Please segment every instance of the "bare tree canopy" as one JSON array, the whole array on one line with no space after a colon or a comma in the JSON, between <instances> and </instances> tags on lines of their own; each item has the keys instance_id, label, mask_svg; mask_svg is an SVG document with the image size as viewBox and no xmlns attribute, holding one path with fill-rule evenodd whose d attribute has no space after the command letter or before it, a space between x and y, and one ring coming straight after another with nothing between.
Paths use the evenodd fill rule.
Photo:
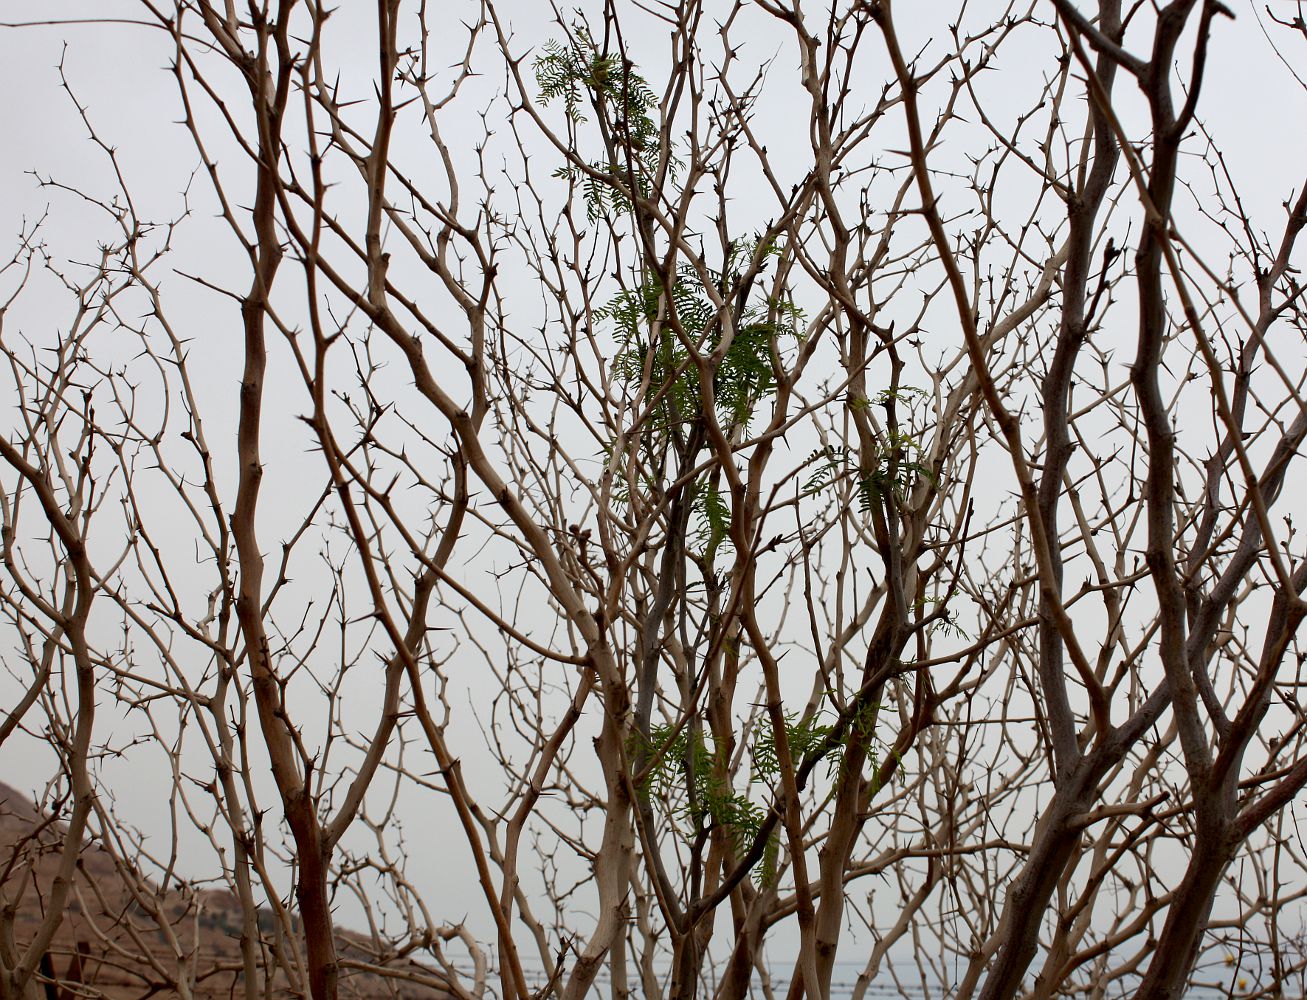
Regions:
<instances>
[{"instance_id":1,"label":"bare tree canopy","mask_svg":"<svg viewBox=\"0 0 1307 1000\"><path fill-rule=\"evenodd\" d=\"M1307 985L1307 849L1297 828L1307 771L1304 647L1307 319L1299 238L1307 221L1307 11L1299 0L1233 9L1216 0L894 4L887 0L604 0L573 9L505 0L116 0L27 11L5 42L69 41L60 65L21 83L93 153L91 170L51 161L38 135L23 148L22 228L1 272L0 641L0 850L0 1000L88 997L450 997L458 1000L950 998L1304 996ZM113 64L151 65L149 100L116 107ZM1236 141L1207 112L1248 96ZM116 47L84 72L77 39L92 36Z\"/></svg>"}]
</instances>

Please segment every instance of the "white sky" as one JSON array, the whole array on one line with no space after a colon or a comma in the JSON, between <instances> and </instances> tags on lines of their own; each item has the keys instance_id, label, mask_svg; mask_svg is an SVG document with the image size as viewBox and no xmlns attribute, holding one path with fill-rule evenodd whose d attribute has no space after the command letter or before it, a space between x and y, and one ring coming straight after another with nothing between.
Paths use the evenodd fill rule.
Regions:
<instances>
[{"instance_id":1,"label":"white sky","mask_svg":"<svg viewBox=\"0 0 1307 1000\"><path fill-rule=\"evenodd\" d=\"M89 191L104 190L105 157L88 140L67 95L60 90L56 67L62 58L70 82L105 139L118 147L120 162L145 216L172 217L197 158L180 125L175 87L165 65L170 55L162 35L125 24L79 24L0 30L0 60L8 97L0 110L0 234L10 239L22 225L54 205L45 234L54 255L76 259L93 251L85 242L99 224L94 212L39 187L31 171ZM1253 215L1273 230L1282 218L1277 210L1307 169L1307 96L1284 64L1267 56L1257 18L1257 4L1237 4L1238 21L1217 23L1202 112ZM192 336L196 370L204 373L210 432L219 438L233 414L239 371L234 308L177 277L164 284ZM212 206L203 178L195 181L197 218L178 247L176 269L198 271L235 289L246 281L245 265L219 225L202 217ZM6 2L0 5L0 20L69 19L92 16L137 16L131 2ZM264 506L316 460L305 454L307 435L290 431L268 450L269 473ZM470 865L449 863L443 852L417 865L437 896L475 901ZM983 79L982 86L999 103L1026 99L1044 69L1035 59L1026 65L1001 60L999 72ZM147 828L159 804L159 784L125 780L118 788L124 815ZM801 104L781 87L761 127L774 133L773 149L784 149L794 123L805 122ZM952 3L900 3L900 16L921 39L942 31L950 19ZM510 8L523 44L548 37L543 4L521 0ZM20 310L10 322L41 341L61 319L41 315L40 299ZM0 779L20 786L28 763L11 743L0 757ZM777 55L778 74L788 87L791 52L772 38L760 37L752 44ZM343 0L339 17L366 22L372 4ZM658 79L659 41L653 39L643 66L647 77ZM372 72L366 34L352 66L359 75ZM1003 6L991 0L971 6L976 19ZM466 125L469 142L478 135L479 122L469 112ZM351 68L350 42L342 41L346 72ZM422 807L413 807L411 823L421 822ZM1274 155L1267 155L1267 136L1274 136ZM1288 11L1295 5L1273 0L1274 7ZM1131 83L1123 79L1117 92L1127 94ZM287 524L298 509L287 505ZM8 681L0 676L1 701ZM344 27L336 38L353 38ZM486 93L499 83L489 78Z\"/></svg>"}]
</instances>

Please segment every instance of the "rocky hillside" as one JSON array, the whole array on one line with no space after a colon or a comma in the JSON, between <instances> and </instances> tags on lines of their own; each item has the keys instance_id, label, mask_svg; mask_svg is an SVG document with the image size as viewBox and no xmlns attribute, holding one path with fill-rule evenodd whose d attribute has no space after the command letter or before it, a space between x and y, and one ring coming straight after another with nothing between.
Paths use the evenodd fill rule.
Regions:
<instances>
[{"instance_id":1,"label":"rocky hillside","mask_svg":"<svg viewBox=\"0 0 1307 1000\"><path fill-rule=\"evenodd\" d=\"M59 983L46 989L48 1000L78 1000L87 996L118 1000L176 996L177 968L192 969L195 1000L231 999L244 995L240 944L241 912L236 898L226 891L166 888L126 872L103 847L92 843L82 846L75 885L43 970ZM30 942L44 915L66 828L61 822L42 815L28 796L0 782L0 920L13 919L13 937L20 949ZM366 1000L443 1000L449 991L416 984L402 977L414 967L396 964L397 979L348 968L349 960L366 961L368 953L364 937L344 932L339 949L346 966L342 974L341 996ZM299 995L278 975L271 984L260 983L260 996L290 997ZM275 923L271 911L260 912L260 931L271 932Z\"/></svg>"}]
</instances>

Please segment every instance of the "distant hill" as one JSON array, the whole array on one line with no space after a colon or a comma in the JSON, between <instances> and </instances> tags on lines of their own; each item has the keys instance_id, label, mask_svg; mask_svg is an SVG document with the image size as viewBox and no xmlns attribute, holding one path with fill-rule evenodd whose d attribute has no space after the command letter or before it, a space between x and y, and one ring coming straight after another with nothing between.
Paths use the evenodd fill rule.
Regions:
<instances>
[{"instance_id":1,"label":"distant hill","mask_svg":"<svg viewBox=\"0 0 1307 1000\"><path fill-rule=\"evenodd\" d=\"M90 842L82 846L76 882L44 968L61 983L47 990L48 1000L79 1000L90 995L112 1000L136 1000L177 995L169 979L177 963L173 948L152 912L160 912L195 975L195 1000L233 1000L243 995L240 947L241 912L238 901L228 890L164 890L142 878L134 888L106 849ZM67 827L61 821L44 816L28 796L0 781L0 906L15 905L14 937L20 948L30 942L43 916ZM451 993L345 968L339 995L357 1000L444 1000ZM341 958L362 960L366 954L363 936L342 931L339 943ZM261 997L297 996L279 976L268 991L260 984ZM261 910L259 922L263 931L272 930L273 913Z\"/></svg>"}]
</instances>

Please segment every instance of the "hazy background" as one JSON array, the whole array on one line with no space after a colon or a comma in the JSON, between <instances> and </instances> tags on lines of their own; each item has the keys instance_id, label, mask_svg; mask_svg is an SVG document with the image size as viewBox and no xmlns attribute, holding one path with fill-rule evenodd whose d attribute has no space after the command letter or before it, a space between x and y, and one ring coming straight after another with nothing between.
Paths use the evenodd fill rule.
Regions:
<instances>
[{"instance_id":1,"label":"hazy background","mask_svg":"<svg viewBox=\"0 0 1307 1000\"><path fill-rule=\"evenodd\" d=\"M130 2L7 2L0 6L0 18L12 24L47 19L57 23L0 29L0 60L8 94L0 116L0 232L8 239L42 215L44 239L53 260L75 271L110 230L101 210L77 199L75 191L98 194L112 190L105 152L90 141L70 94L62 88L59 67L103 140L113 146L140 215L167 221L189 206L190 216L179 230L163 290L173 318L184 330L213 444L229 450L218 459L234 487L234 461L230 449L241 363L239 319L235 303L182 277L189 273L238 292L248 284L248 266L223 223L214 217L214 201L180 117L167 37L137 23L139 8ZM1200 118L1210 131L1250 215L1274 229L1307 161L1307 103L1290 67L1267 55L1258 3L1234 4L1238 20L1217 22ZM410 840L410 872L445 918L458 920L461 912L484 939L490 929L460 834L453 828L444 802L413 794L398 811ZM264 447L266 470L261 516L269 550L298 523L307 503L302 484L321 475L307 429L296 418L308 409L301 386L289 384L283 394L272 388ZM102 730L121 726L124 756L100 764L100 780L113 792L119 816L157 837L169 838L166 793L172 782L159 748L129 747L135 724L129 717L113 723L107 698ZM804 168L805 97L792 84L793 51L760 17L753 58L775 57L777 84L768 89L760 125L781 166L797 176ZM346 91L369 92L373 66L371 3L345 0L331 23L330 47ZM475 746L487 703L486 677L479 659L449 639L453 746ZM486 129L503 127L502 79L492 73L475 81L453 112L467 143L455 152L470 166ZM58 336L68 308L51 275L39 279L6 319L6 336L20 332L39 342ZM1038 56L1048 39L1031 37L1028 62L1016 58L1020 41L979 84L992 103L1021 107L1049 63ZM0 753L0 779L27 791L38 790L52 771L52 759L39 742L14 739ZM898 12L908 50L945 35L955 4L901 4ZM517 0L499 5L514 24L518 53L557 35L547 4ZM376 675L360 668L349 683L349 710L361 730L368 728L379 697ZM666 55L662 37L636 38L632 42L645 76L658 81ZM182 823L182 867L208 868L207 846ZM968 152L956 128L934 164L965 163ZM487 757L465 757L470 784L495 784ZM501 555L492 545L463 567L469 579L483 575ZM306 581L302 601L309 608L314 554L307 549L298 568ZM1128 117L1141 109L1127 79L1117 86ZM1005 6L991 0L970 6L968 17L981 21ZM399 158L430 156L429 146L404 147L400 130ZM14 682L0 673L0 704L13 699ZM1268 158L1263 143L1268 132L1277 135L1277 155ZM770 195L758 188L758 218L767 216ZM284 346L274 342L272 370L286 361ZM450 3L450 32L458 35L459 5ZM403 376L393 369L397 384L380 388L401 397ZM521 304L524 320L533 315L529 287ZM857 956L856 936L849 937L844 955ZM12 420L12 400L1 395L6 420ZM977 149L988 143L982 129L974 127ZM9 657L9 644L0 636L0 654ZM102 538L106 552L122 540ZM175 542L189 545L181 524ZM217 143L217 159L232 156ZM264 801L276 798L265 781ZM42 185L51 178L68 190ZM1014 207L1024 192L1011 192Z\"/></svg>"}]
</instances>

